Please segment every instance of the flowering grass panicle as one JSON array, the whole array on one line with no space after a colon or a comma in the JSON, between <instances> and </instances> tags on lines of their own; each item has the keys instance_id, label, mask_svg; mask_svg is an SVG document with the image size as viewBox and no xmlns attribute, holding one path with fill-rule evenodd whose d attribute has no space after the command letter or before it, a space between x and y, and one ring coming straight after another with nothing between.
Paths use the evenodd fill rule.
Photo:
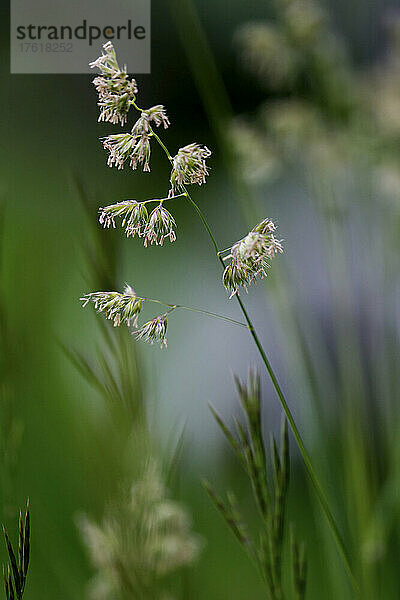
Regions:
<instances>
[{"instance_id":1,"label":"flowering grass panicle","mask_svg":"<svg viewBox=\"0 0 400 600\"><path fill-rule=\"evenodd\" d=\"M237 242L232 246L230 254L226 256L224 260L232 259L230 263L225 269L223 275L223 283L226 289L231 293L231 297L238 293L241 287L247 290L248 286L252 284L258 277L263 277L267 276L267 270L270 265L270 260L278 253L282 253L283 249L281 241L276 239L273 232L277 229L275 225L270 219L265 219L257 225L241 240Z\"/></svg>"},{"instance_id":2,"label":"flowering grass panicle","mask_svg":"<svg viewBox=\"0 0 400 600\"><path fill-rule=\"evenodd\" d=\"M195 184L201 185L204 184L209 173L205 160L211 156L211 151L205 146L201 146L195 143L192 143L180 149L172 161L173 166L170 178L171 186L171 193L174 193L176 190L181 191L184 185Z\"/></svg>"},{"instance_id":3,"label":"flowering grass panicle","mask_svg":"<svg viewBox=\"0 0 400 600\"><path fill-rule=\"evenodd\" d=\"M136 103L137 86L135 80L129 80L125 68L121 69L118 63L115 51L111 42L107 42L103 47L102 55L89 66L100 70L100 74L93 82L99 95L99 105L101 109L100 119L123 124L127 121L127 114L131 107L138 112L139 116L130 131L106 136L101 140L108 153L107 165L122 170L126 163L135 171L141 164L144 172L150 172L151 144L152 137L160 144L172 164L170 179L171 187L168 192L168 199L185 194L184 186L195 183L200 185L205 183L209 171L205 160L212 154L208 148L195 143L180 148L176 156L172 157L154 130L154 127L167 129L170 123L165 107L159 104L146 109L138 107ZM149 218L145 205L149 200L141 203L136 201L126 201L100 209L100 223L105 227L115 227L115 217L121 217L127 238L137 236L144 238L144 245L153 244L162 245L166 237L172 242L176 240L175 228L176 224L172 215L162 206L163 198L158 206L151 213Z\"/></svg>"},{"instance_id":4,"label":"flowering grass panicle","mask_svg":"<svg viewBox=\"0 0 400 600\"><path fill-rule=\"evenodd\" d=\"M316 493L327 519L345 567L353 583L354 578L349 556L330 506L315 471L287 401L244 304L238 296L241 287L246 288L259 277L265 277L271 260L276 254L283 251L282 243L274 237L275 225L268 219L261 222L241 240L233 245L228 256L223 257L227 252L221 250L203 212L186 189L186 184L204 184L209 173L206 160L212 154L208 148L194 143L184 147L173 157L161 138L154 131L151 124L168 126L169 122L164 109L158 106L146 111L138 107L133 97L125 106L132 107L141 114L134 133L108 138L107 145L110 151L110 162L122 168L127 158L131 159L131 166L136 169L137 163L144 163L144 170L149 170L150 138L156 140L172 166L168 198L184 196L199 217L209 237L218 259L224 268L223 283L230 292L237 297L238 304L246 322L242 323L207 311L145 299L167 306L169 310L149 321L135 333L136 337L152 343L159 340L161 347L166 346L167 315L177 308L183 308L221 318L246 327L254 341L297 442L298 446ZM143 298L136 298L133 292L126 295L115 292L100 292L83 297L84 305L92 300L97 308L118 325L124 320L129 324L132 317L137 317L136 308L141 310ZM165 237L169 237L171 241L175 238L173 217L162 208L163 199L157 208L152 212L144 230L145 243L162 243ZM102 72L103 80L97 83L100 94L109 94L106 89L114 74L121 91L126 78L115 72L117 65L112 44L106 43L103 56L94 63ZM103 214L104 223L110 217L110 224L114 224L112 212ZM143 230L134 224L133 229L142 236ZM235 511L232 503L228 515L228 520ZM231 259L231 263L225 267L226 259ZM112 114L119 114L114 105ZM247 441L245 434L241 442ZM123 302L129 302L128 309ZM240 526L238 532L240 538Z\"/></svg>"},{"instance_id":5,"label":"flowering grass panicle","mask_svg":"<svg viewBox=\"0 0 400 600\"><path fill-rule=\"evenodd\" d=\"M168 314L172 311L168 311L163 314L158 316L147 322L139 329L133 333L137 340L142 340L151 344L154 344L154 342L160 342L160 348L167 347L167 320Z\"/></svg>"},{"instance_id":6,"label":"flowering grass panicle","mask_svg":"<svg viewBox=\"0 0 400 600\"><path fill-rule=\"evenodd\" d=\"M133 327L137 325L139 315L143 307L143 299L136 296L134 291L131 286L126 285L123 293L113 291L109 292L97 292L89 293L82 297L83 307L92 302L97 312L105 314L106 318L113 321L116 328L119 324L124 323L129 327L132 323Z\"/></svg>"},{"instance_id":7,"label":"flowering grass panicle","mask_svg":"<svg viewBox=\"0 0 400 600\"><path fill-rule=\"evenodd\" d=\"M91 68L98 68L101 74L92 81L96 88L99 98L98 105L100 109L99 121L107 121L115 124L119 122L123 126L126 122L128 113L133 99L134 101L137 91L137 85L135 79L129 79L126 69L121 69L118 64L114 48L111 42L107 42L103 47L103 53L98 59L90 64Z\"/></svg>"}]
</instances>

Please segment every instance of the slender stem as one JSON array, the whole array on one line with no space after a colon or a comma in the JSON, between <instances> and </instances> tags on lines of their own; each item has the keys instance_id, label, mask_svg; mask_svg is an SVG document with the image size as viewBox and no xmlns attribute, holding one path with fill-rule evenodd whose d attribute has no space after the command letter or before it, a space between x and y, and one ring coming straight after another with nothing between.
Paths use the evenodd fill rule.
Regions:
<instances>
[{"instance_id":1,"label":"slender stem","mask_svg":"<svg viewBox=\"0 0 400 600\"><path fill-rule=\"evenodd\" d=\"M176 199L181 197L185 197L187 195L184 193L178 193L180 194L175 194L172 196L168 196L164 198L160 199L160 202L164 203L165 202Z\"/></svg>"},{"instance_id":2,"label":"slender stem","mask_svg":"<svg viewBox=\"0 0 400 600\"><path fill-rule=\"evenodd\" d=\"M225 268L225 266L220 256L219 257L219 252L218 245L214 236L202 212L198 206L193 200L187 190L184 188L187 198L197 213L201 220L211 240L217 255L220 260Z\"/></svg>"},{"instance_id":3,"label":"slender stem","mask_svg":"<svg viewBox=\"0 0 400 600\"><path fill-rule=\"evenodd\" d=\"M306 449L301 435L298 429L281 387L258 337L251 320L246 310L240 297L235 295L244 316L248 324L249 329L273 384L281 404L289 423L296 440L309 476L317 495L319 501L324 511L336 541L339 552L342 558L347 572L356 591L358 586L353 574L345 544L329 505L329 503L313 467L310 457Z\"/></svg>"},{"instance_id":4,"label":"slender stem","mask_svg":"<svg viewBox=\"0 0 400 600\"><path fill-rule=\"evenodd\" d=\"M181 305L177 305L177 308L180 308L194 312L200 313L223 320L230 323L244 327L249 330L249 325L225 316L220 315L212 312L200 309L198 309Z\"/></svg>"},{"instance_id":5,"label":"slender stem","mask_svg":"<svg viewBox=\"0 0 400 600\"><path fill-rule=\"evenodd\" d=\"M212 312L205 310L187 306L179 304L174 304L166 303L160 300L141 297L141 300L145 301L159 304L163 306L169 307L173 310L177 309L181 309L202 314L223 320L230 323L249 329L249 325L228 317Z\"/></svg>"},{"instance_id":6,"label":"slender stem","mask_svg":"<svg viewBox=\"0 0 400 600\"><path fill-rule=\"evenodd\" d=\"M152 136L155 138L163 149L166 154L168 158L171 163L173 162L173 159L164 143L163 142L156 132L150 127Z\"/></svg>"},{"instance_id":7,"label":"slender stem","mask_svg":"<svg viewBox=\"0 0 400 600\"><path fill-rule=\"evenodd\" d=\"M250 332L271 380L295 438L308 474L313 485L318 499L324 512L333 534L338 550L355 591L359 592L358 585L354 577L350 563L350 560L341 534L329 505L329 503L317 476L306 448L293 416L280 385L257 334L252 322L240 297L237 293L235 296L247 323ZM207 221L201 210L191 197L185 186L182 186L184 193L201 220L208 234L216 253L218 259L225 270L224 261L215 238ZM173 160L167 148L158 135L150 128L151 132L164 151L171 164ZM138 110L142 110L133 102L133 106Z\"/></svg>"},{"instance_id":8,"label":"slender stem","mask_svg":"<svg viewBox=\"0 0 400 600\"><path fill-rule=\"evenodd\" d=\"M164 202L176 199L180 197L182 197L186 196L186 193L180 193L172 196L168 196L163 198L154 198L146 200L140 202L140 204L146 204L156 202L164 203Z\"/></svg>"}]
</instances>

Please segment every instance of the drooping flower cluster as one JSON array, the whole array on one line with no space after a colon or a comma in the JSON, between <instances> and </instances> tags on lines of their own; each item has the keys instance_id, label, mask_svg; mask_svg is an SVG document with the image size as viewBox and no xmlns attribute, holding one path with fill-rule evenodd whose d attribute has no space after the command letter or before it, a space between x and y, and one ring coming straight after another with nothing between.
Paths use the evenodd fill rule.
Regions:
<instances>
[{"instance_id":1,"label":"drooping flower cluster","mask_svg":"<svg viewBox=\"0 0 400 600\"><path fill-rule=\"evenodd\" d=\"M98 104L100 111L99 121L107 121L115 124L119 122L122 126L126 123L129 110L137 92L137 87L135 79L129 79L126 69L121 69L118 64L114 48L111 42L107 42L103 47L103 53L98 59L90 64L91 68L98 68L101 74L94 79L93 81L99 96Z\"/></svg>"},{"instance_id":2,"label":"drooping flower cluster","mask_svg":"<svg viewBox=\"0 0 400 600\"><path fill-rule=\"evenodd\" d=\"M85 308L91 302L98 313L104 313L107 319L112 320L115 327L125 324L130 328L131 324L134 328L138 328L138 319L143 307L144 301L152 302L163 303L137 296L132 287L128 285L126 285L123 293L112 291L105 291L89 293L80 298ZM139 329L133 331L132 333L138 340L142 340L151 344L155 342L159 342L161 348L167 347L167 317L178 306L166 305L170 307L168 311L158 316L147 322Z\"/></svg>"},{"instance_id":3,"label":"drooping flower cluster","mask_svg":"<svg viewBox=\"0 0 400 600\"><path fill-rule=\"evenodd\" d=\"M167 332L167 318L170 311L158 316L151 320L145 323L141 328L132 333L138 340L143 340L151 344L154 344L154 342L160 342L160 348L167 347L167 340L166 336Z\"/></svg>"},{"instance_id":4,"label":"drooping flower cluster","mask_svg":"<svg viewBox=\"0 0 400 600\"><path fill-rule=\"evenodd\" d=\"M140 236L148 220L148 214L145 203L140 203L135 200L130 199L111 205L99 209L100 214L99 221L104 228L116 227L115 220L118 217L123 217L121 225L125 228L126 225L125 232L128 238L130 236L134 237L136 233Z\"/></svg>"},{"instance_id":5,"label":"drooping flower cluster","mask_svg":"<svg viewBox=\"0 0 400 600\"><path fill-rule=\"evenodd\" d=\"M141 117L148 125L152 122L159 128L162 124L165 130L171 124L166 113L166 108L162 105L158 105L142 111Z\"/></svg>"},{"instance_id":6,"label":"drooping flower cluster","mask_svg":"<svg viewBox=\"0 0 400 600\"><path fill-rule=\"evenodd\" d=\"M211 156L211 152L207 147L192 143L180 149L174 158L172 159L173 163L170 179L171 185L171 193L178 191L182 191L183 185L196 184L200 185L204 184L209 173L205 160Z\"/></svg>"},{"instance_id":7,"label":"drooping flower cluster","mask_svg":"<svg viewBox=\"0 0 400 600\"><path fill-rule=\"evenodd\" d=\"M116 166L119 170L124 168L126 160L130 159L135 166L133 167L136 168L138 162L144 163L143 170L149 170L149 166L148 162L150 157L150 144L148 138L138 139L134 136L128 133L121 133L119 134L112 134L103 139L103 146L110 153L107 161L108 167Z\"/></svg>"},{"instance_id":8,"label":"drooping flower cluster","mask_svg":"<svg viewBox=\"0 0 400 600\"><path fill-rule=\"evenodd\" d=\"M150 164L151 146L150 139L152 135L151 123L153 123L158 127L162 125L166 129L170 124L165 109L161 104L142 111L140 117L133 126L131 132L111 135L103 138L103 146L109 153L107 164L111 167L115 165L118 169L123 169L126 161L129 159L130 166L133 170L137 169L138 164L143 165L143 171L150 172Z\"/></svg>"},{"instance_id":9,"label":"drooping flower cluster","mask_svg":"<svg viewBox=\"0 0 400 600\"><path fill-rule=\"evenodd\" d=\"M95 523L85 515L80 516L78 523L82 537L97 573L91 583L89 598L95 600L124 600L129 589L129 597L145 599L151 598L164 600L173 598L166 592L167 584L165 578L195 561L201 551L202 539L193 532L190 516L182 504L170 499L158 463L153 459L148 462L141 478L134 483L128 497L115 500L100 524Z\"/></svg>"},{"instance_id":10,"label":"drooping flower cluster","mask_svg":"<svg viewBox=\"0 0 400 600\"><path fill-rule=\"evenodd\" d=\"M139 315L143 307L143 299L136 296L134 290L127 284L123 293L113 291L109 292L95 292L87 294L80 299L83 303L83 307L92 302L97 312L105 314L106 318L113 321L116 328L119 324L124 323L129 327L132 323L133 327L137 325Z\"/></svg>"},{"instance_id":11,"label":"drooping flower cluster","mask_svg":"<svg viewBox=\"0 0 400 600\"><path fill-rule=\"evenodd\" d=\"M248 286L252 284L258 277L262 278L267 276L267 269L269 268L271 259L278 253L283 253L283 248L281 242L275 238L274 234L276 227L270 219L265 219L253 228L244 238L233 245L229 254L223 260L231 259L230 263L225 269L223 275L223 283L226 289L231 293L231 297L238 293L241 287L247 290Z\"/></svg>"},{"instance_id":12,"label":"drooping flower cluster","mask_svg":"<svg viewBox=\"0 0 400 600\"><path fill-rule=\"evenodd\" d=\"M161 202L151 213L147 224L144 231L144 236L145 240L144 245L146 246L149 241L150 244L163 245L164 239L169 238L170 242L174 242L176 239L175 229L176 225L175 221L172 215L163 207Z\"/></svg>"},{"instance_id":13,"label":"drooping flower cluster","mask_svg":"<svg viewBox=\"0 0 400 600\"><path fill-rule=\"evenodd\" d=\"M125 227L125 232L127 237L133 237L137 234L139 238L144 238L144 245L147 246L148 244L163 245L165 239L169 238L172 243L176 240L176 232L175 234L176 223L172 215L163 207L163 201L154 200L159 203L149 215L145 204L152 201L140 202L133 200L128 200L102 208L100 208L100 214L99 221L104 227L108 228L112 225L115 229L115 218L122 217L122 227Z\"/></svg>"}]
</instances>

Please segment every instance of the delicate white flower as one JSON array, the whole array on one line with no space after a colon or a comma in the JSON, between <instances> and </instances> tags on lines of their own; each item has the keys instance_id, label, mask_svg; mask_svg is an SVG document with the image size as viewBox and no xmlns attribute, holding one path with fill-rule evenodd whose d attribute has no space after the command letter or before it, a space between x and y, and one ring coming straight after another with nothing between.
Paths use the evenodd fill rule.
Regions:
<instances>
[{"instance_id":1,"label":"delicate white flower","mask_svg":"<svg viewBox=\"0 0 400 600\"><path fill-rule=\"evenodd\" d=\"M171 243L176 240L175 227L176 229L176 223L172 215L163 207L161 202L151 213L147 224L144 233L145 240L144 245L147 246L147 243L159 245L163 246L164 239L169 238Z\"/></svg>"},{"instance_id":2,"label":"delicate white flower","mask_svg":"<svg viewBox=\"0 0 400 600\"><path fill-rule=\"evenodd\" d=\"M232 259L230 264L226 267L223 276L223 283L226 289L231 292L231 297L239 292L240 288L244 287L247 292L247 287L253 283L259 277L264 278L267 274L267 270L270 265L270 260L278 253L283 253L283 248L281 242L275 238L273 233L276 229L274 223L269 219L265 219L257 225L241 240L232 245L231 253L223 260Z\"/></svg>"},{"instance_id":3,"label":"delicate white flower","mask_svg":"<svg viewBox=\"0 0 400 600\"><path fill-rule=\"evenodd\" d=\"M160 348L167 347L167 340L166 336L167 332L167 316L171 311L170 311L158 316L144 324L141 328L132 333L138 340L142 340L151 344L154 344L154 342L160 342Z\"/></svg>"},{"instance_id":4,"label":"delicate white flower","mask_svg":"<svg viewBox=\"0 0 400 600\"><path fill-rule=\"evenodd\" d=\"M137 326L138 317L143 307L143 299L136 296L134 291L131 286L126 285L123 293L115 292L95 292L87 294L80 299L83 303L83 308L91 301L94 305L95 309L100 313L104 312L106 319L113 320L115 328L124 322L129 328L130 325Z\"/></svg>"},{"instance_id":5,"label":"delicate white flower","mask_svg":"<svg viewBox=\"0 0 400 600\"><path fill-rule=\"evenodd\" d=\"M205 182L208 175L208 169L205 160L211 156L211 151L206 147L193 143L179 149L177 154L173 159L173 166L170 178L171 186L171 193L177 190L181 190L184 185L195 184L201 185Z\"/></svg>"}]
</instances>

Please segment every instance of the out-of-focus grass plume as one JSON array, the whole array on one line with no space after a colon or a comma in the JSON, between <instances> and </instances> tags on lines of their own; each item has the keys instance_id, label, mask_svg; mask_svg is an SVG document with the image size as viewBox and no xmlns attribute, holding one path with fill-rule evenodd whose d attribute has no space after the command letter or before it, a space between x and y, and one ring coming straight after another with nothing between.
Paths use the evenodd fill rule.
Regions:
<instances>
[{"instance_id":1,"label":"out-of-focus grass plume","mask_svg":"<svg viewBox=\"0 0 400 600\"><path fill-rule=\"evenodd\" d=\"M79 526L83 540L88 550L93 565L97 571L90 588L89 598L101 600L133 599L150 600L171 600L175 597L168 589L168 580L183 568L191 564L197 559L202 543L200 539L192 530L191 521L187 512L181 504L169 498L160 467L155 459L149 459L144 467L142 475L132 486L129 494L112 504L100 525L85 516L79 517Z\"/></svg>"}]
</instances>

